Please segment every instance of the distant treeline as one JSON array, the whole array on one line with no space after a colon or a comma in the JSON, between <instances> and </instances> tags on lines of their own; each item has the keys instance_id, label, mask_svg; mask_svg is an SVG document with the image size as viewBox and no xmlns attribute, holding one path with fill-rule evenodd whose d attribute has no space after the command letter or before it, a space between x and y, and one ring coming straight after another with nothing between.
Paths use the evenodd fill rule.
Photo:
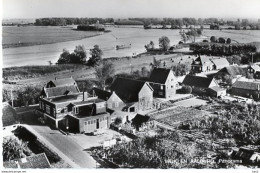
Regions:
<instances>
[{"instance_id":1,"label":"distant treeline","mask_svg":"<svg viewBox=\"0 0 260 173\"><path fill-rule=\"evenodd\" d=\"M77 28L77 30L86 31L105 31L105 28L104 27L100 27L88 25L78 25Z\"/></svg>"},{"instance_id":2,"label":"distant treeline","mask_svg":"<svg viewBox=\"0 0 260 173\"><path fill-rule=\"evenodd\" d=\"M193 18L137 18L119 19L115 20L112 18L39 18L41 19L36 19L35 24L35 25L44 26L62 26L75 24L76 25L81 25L83 24L88 25L97 23L98 20L100 24L105 24L107 23L119 25L173 25L180 26L187 25L185 26L192 25L203 25L208 24L223 25L236 26L238 29L238 26L242 27L249 27L253 29L257 29L260 25L260 20L257 21L259 22L252 22L247 19L237 19L236 21L232 20L226 20L215 18L197 18L199 19Z\"/></svg>"},{"instance_id":3,"label":"distant treeline","mask_svg":"<svg viewBox=\"0 0 260 173\"><path fill-rule=\"evenodd\" d=\"M249 44L235 43L228 44L218 43L210 43L205 42L201 43L194 43L190 44L190 50L194 50L192 51L197 54L215 55L219 56L225 55L237 55L244 54L253 53L257 51L257 47L255 44L247 43Z\"/></svg>"},{"instance_id":4,"label":"distant treeline","mask_svg":"<svg viewBox=\"0 0 260 173\"><path fill-rule=\"evenodd\" d=\"M112 18L39 18L41 19L36 19L35 24L35 25L40 26L58 26L75 25L81 25L85 24L86 25L93 24L97 23L97 21L101 24L110 23L114 23L114 19Z\"/></svg>"}]
</instances>

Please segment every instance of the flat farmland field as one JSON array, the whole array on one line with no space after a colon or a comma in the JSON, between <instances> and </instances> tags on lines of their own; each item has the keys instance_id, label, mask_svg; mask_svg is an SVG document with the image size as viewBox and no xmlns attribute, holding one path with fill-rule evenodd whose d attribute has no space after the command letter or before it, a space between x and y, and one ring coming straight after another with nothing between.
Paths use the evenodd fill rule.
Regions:
<instances>
[{"instance_id":1,"label":"flat farmland field","mask_svg":"<svg viewBox=\"0 0 260 173\"><path fill-rule=\"evenodd\" d=\"M88 31L78 31L72 28L63 28L59 26L27 26L23 27L11 26L5 26L3 27L2 36L2 42L3 48L16 47L28 46L52 43L70 41L75 40L79 40L85 38L94 36L102 34L100 33L102 32Z\"/></svg>"},{"instance_id":2,"label":"flat farmland field","mask_svg":"<svg viewBox=\"0 0 260 173\"><path fill-rule=\"evenodd\" d=\"M239 43L245 43L256 42L260 42L260 30L220 30L204 30L203 33L203 35L209 38L212 36L218 37L229 38L235 42L235 41Z\"/></svg>"}]
</instances>

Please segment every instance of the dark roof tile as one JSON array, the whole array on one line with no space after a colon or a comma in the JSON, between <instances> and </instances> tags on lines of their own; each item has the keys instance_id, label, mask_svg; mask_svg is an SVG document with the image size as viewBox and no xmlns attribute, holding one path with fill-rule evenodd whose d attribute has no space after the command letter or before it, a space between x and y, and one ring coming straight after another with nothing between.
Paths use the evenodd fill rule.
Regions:
<instances>
[{"instance_id":1,"label":"dark roof tile","mask_svg":"<svg viewBox=\"0 0 260 173\"><path fill-rule=\"evenodd\" d=\"M115 92L125 103L130 102L137 102L138 100L138 94L144 85L146 84L153 90L151 86L147 83L143 81L134 80L130 79L122 78L117 78L112 84L110 88L112 91L116 91Z\"/></svg>"},{"instance_id":2,"label":"dark roof tile","mask_svg":"<svg viewBox=\"0 0 260 173\"><path fill-rule=\"evenodd\" d=\"M78 86L72 85L68 86L55 87L49 88L45 88L45 93L46 91L47 98L52 97L60 96L64 95L75 94L79 93L79 89L76 87Z\"/></svg>"},{"instance_id":3,"label":"dark roof tile","mask_svg":"<svg viewBox=\"0 0 260 173\"><path fill-rule=\"evenodd\" d=\"M208 88L210 85L212 81L213 80L215 79L211 78L203 77L199 76L188 75L184 78L183 83L185 85L197 87L204 88Z\"/></svg>"},{"instance_id":4,"label":"dark roof tile","mask_svg":"<svg viewBox=\"0 0 260 173\"><path fill-rule=\"evenodd\" d=\"M171 70L170 69L160 68L154 68L150 76L150 77L149 81L152 82L156 83L165 84L166 81Z\"/></svg>"}]
</instances>

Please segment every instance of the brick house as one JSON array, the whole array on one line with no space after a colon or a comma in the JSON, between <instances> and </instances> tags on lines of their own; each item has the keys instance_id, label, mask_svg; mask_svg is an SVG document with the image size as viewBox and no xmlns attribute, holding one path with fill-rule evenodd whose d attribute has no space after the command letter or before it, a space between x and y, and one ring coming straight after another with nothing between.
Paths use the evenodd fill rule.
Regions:
<instances>
[{"instance_id":1,"label":"brick house","mask_svg":"<svg viewBox=\"0 0 260 173\"><path fill-rule=\"evenodd\" d=\"M255 82L241 81L237 81L232 85L231 92L234 96L235 95L249 98L252 97L255 99L259 99L260 91L260 82Z\"/></svg>"},{"instance_id":2,"label":"brick house","mask_svg":"<svg viewBox=\"0 0 260 173\"><path fill-rule=\"evenodd\" d=\"M141 81L129 79L121 78L117 78L112 84L110 88L112 92L115 92L118 97L126 104L125 109L124 111L129 112L135 112L147 110L153 108L153 89L149 84L148 82Z\"/></svg>"},{"instance_id":3,"label":"brick house","mask_svg":"<svg viewBox=\"0 0 260 173\"><path fill-rule=\"evenodd\" d=\"M178 83L171 69L159 68L154 68L152 71L152 72L148 81L149 81L150 86L152 87L154 91L153 93L154 97L165 98L171 98L175 96L176 92L176 88Z\"/></svg>"},{"instance_id":4,"label":"brick house","mask_svg":"<svg viewBox=\"0 0 260 173\"><path fill-rule=\"evenodd\" d=\"M39 100L39 106L38 113L43 116L47 123L50 125L63 130L69 130L70 132L81 133L89 133L94 132L98 130L108 128L110 120L109 113L106 112L106 101L89 95L87 92L79 92L77 84L73 82L69 85L64 81L65 85L47 85L52 84L52 80L44 87L41 93Z\"/></svg>"}]
</instances>

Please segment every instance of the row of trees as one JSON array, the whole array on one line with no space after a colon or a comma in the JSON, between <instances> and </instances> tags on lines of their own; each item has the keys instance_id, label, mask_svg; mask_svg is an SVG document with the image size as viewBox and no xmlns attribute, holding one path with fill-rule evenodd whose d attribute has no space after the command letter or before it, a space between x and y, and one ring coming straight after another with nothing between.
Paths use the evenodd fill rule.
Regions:
<instances>
[{"instance_id":1,"label":"row of trees","mask_svg":"<svg viewBox=\"0 0 260 173\"><path fill-rule=\"evenodd\" d=\"M74 50L74 52L70 53L68 50L64 49L59 58L57 62L57 64L86 64L90 66L96 66L101 61L103 53L101 49L100 49L98 45L95 45L93 49L90 49L90 53L91 57L90 57L87 62L87 53L85 47L82 45L78 45Z\"/></svg>"},{"instance_id":2,"label":"row of trees","mask_svg":"<svg viewBox=\"0 0 260 173\"><path fill-rule=\"evenodd\" d=\"M231 44L231 39L229 38L226 39L222 37L216 38L215 36L211 36L210 38L210 42L215 43L219 43L226 44L224 43L228 44Z\"/></svg>"},{"instance_id":3,"label":"row of trees","mask_svg":"<svg viewBox=\"0 0 260 173\"><path fill-rule=\"evenodd\" d=\"M58 26L73 25L78 25L87 24L85 25L93 24L97 23L98 20L100 24L110 23L114 23L114 19L112 18L39 18L41 19L36 19L35 24L35 25L40 26Z\"/></svg>"},{"instance_id":4,"label":"row of trees","mask_svg":"<svg viewBox=\"0 0 260 173\"><path fill-rule=\"evenodd\" d=\"M194 50L192 51L197 54L216 55L220 56L225 55L232 55L237 54L235 55L244 54L252 53L256 52L257 49L255 45L253 44L241 44L235 43L231 44L213 43L194 43L190 44L190 50Z\"/></svg>"}]
</instances>

